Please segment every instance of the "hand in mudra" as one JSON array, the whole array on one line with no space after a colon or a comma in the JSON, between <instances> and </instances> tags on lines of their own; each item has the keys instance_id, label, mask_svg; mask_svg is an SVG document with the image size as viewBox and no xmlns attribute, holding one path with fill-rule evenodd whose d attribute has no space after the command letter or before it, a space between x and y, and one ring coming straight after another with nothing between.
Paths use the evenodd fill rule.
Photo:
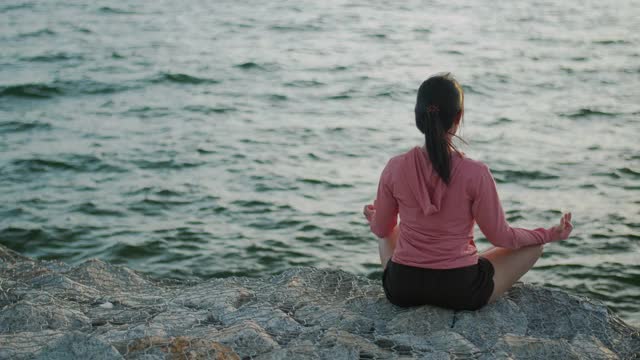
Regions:
<instances>
[{"instance_id":1,"label":"hand in mudra","mask_svg":"<svg viewBox=\"0 0 640 360\"><path fill-rule=\"evenodd\" d=\"M372 221L373 216L374 216L376 211L374 205L368 204L366 205L365 205L363 210L363 214L369 223Z\"/></svg>"},{"instance_id":2,"label":"hand in mudra","mask_svg":"<svg viewBox=\"0 0 640 360\"><path fill-rule=\"evenodd\" d=\"M553 241L564 240L568 238L570 234L573 229L573 225L571 223L571 212L563 214L560 220L560 224L552 227L551 229L552 233L552 237Z\"/></svg>"}]
</instances>

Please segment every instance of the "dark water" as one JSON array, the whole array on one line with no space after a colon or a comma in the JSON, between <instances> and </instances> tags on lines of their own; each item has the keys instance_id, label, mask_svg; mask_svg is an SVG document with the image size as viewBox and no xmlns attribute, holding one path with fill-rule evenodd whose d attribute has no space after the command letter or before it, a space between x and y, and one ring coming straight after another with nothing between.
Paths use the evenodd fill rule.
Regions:
<instances>
[{"instance_id":1,"label":"dark water","mask_svg":"<svg viewBox=\"0 0 640 360\"><path fill-rule=\"evenodd\" d=\"M115 1L5 1L0 6L0 243L29 255L77 263L94 256L156 275L182 278L239 275L262 276L296 265L339 268L373 277L380 276L376 243L360 214L361 206L373 198L380 171L388 158L422 142L411 118L415 92L422 79L438 71L453 71L466 90L465 149L468 156L487 162L494 172L508 217L515 227L551 226L565 209L574 212L575 234L566 242L551 244L539 264L525 279L602 299L635 326L640 324L640 8L635 1L477 2L471 0L390 3L365 1L306 2L160 1L128 5Z\"/></svg>"}]
</instances>

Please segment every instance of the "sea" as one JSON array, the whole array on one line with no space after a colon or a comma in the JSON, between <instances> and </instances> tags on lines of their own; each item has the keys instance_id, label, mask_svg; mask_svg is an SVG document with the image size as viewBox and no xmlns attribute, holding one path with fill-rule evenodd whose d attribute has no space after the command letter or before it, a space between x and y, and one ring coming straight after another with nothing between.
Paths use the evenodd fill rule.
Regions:
<instances>
[{"instance_id":1,"label":"sea","mask_svg":"<svg viewBox=\"0 0 640 360\"><path fill-rule=\"evenodd\" d=\"M558 222L562 212L572 211L575 230L568 240L547 245L543 257L522 280L601 300L630 324L640 327L640 4L636 0L492 1L381 1L377 0L277 1L137 1L3 0L0 4L0 244L30 256L77 264L94 257L161 278L202 279L236 276L263 277L297 266L339 269L378 280L381 276L376 240L362 215L362 207L374 199L380 173L389 158L425 142L413 119L417 87L432 74L451 71L465 90L465 113L458 146L469 157L487 163L493 174L510 225L525 228L550 227ZM491 245L476 228L477 247L484 250Z\"/></svg>"}]
</instances>

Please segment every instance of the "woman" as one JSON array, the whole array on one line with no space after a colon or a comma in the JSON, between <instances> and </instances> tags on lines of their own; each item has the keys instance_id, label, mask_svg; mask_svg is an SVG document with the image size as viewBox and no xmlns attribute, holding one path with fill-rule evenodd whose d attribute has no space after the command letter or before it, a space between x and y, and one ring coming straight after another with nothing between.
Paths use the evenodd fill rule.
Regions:
<instances>
[{"instance_id":1,"label":"woman","mask_svg":"<svg viewBox=\"0 0 640 360\"><path fill-rule=\"evenodd\" d=\"M464 111L464 97L462 88L450 74L432 76L419 87L415 112L416 126L425 136L425 145L390 159L382 173L374 205L366 205L364 211L372 232L379 237L380 258L384 269L383 285L386 296L393 303L400 306L413 306L429 304L448 308L474 310L496 300L533 266L542 253L543 244L568 238L572 230L571 213L563 214L559 225L531 230L510 227L506 221L493 178L487 166L481 162L467 158L453 146L452 139L460 124ZM477 222L481 230L494 247L479 255L473 240L473 224ZM401 220L398 226L398 214Z\"/></svg>"}]
</instances>

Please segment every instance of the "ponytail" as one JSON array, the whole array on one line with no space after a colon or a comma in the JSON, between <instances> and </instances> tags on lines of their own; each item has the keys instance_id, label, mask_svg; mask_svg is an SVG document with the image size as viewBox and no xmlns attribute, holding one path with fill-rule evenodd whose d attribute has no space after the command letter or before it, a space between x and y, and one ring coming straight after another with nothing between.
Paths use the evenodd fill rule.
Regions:
<instances>
[{"instance_id":1,"label":"ponytail","mask_svg":"<svg viewBox=\"0 0 640 360\"><path fill-rule=\"evenodd\" d=\"M415 113L417 127L425 136L425 147L432 165L442 180L448 185L450 181L451 171L451 160L450 155L451 151L457 151L451 140L450 132L463 110L464 96L462 88L450 73L433 76L423 82L418 91Z\"/></svg>"},{"instance_id":2,"label":"ponytail","mask_svg":"<svg viewBox=\"0 0 640 360\"><path fill-rule=\"evenodd\" d=\"M447 131L443 128L438 111L431 111L426 113L425 126L425 142L428 155L433 167L441 178L446 184L449 184L451 163L450 156L450 149L452 146L450 139L447 135Z\"/></svg>"}]
</instances>

